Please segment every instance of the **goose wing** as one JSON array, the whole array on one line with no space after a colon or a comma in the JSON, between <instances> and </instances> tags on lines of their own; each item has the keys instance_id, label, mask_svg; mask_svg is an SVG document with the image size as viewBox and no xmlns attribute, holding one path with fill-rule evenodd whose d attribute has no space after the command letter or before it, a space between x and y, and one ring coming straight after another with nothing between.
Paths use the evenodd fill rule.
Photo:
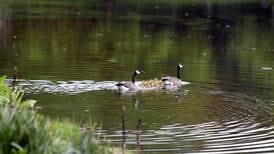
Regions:
<instances>
[{"instance_id":1,"label":"goose wing","mask_svg":"<svg viewBox=\"0 0 274 154\"><path fill-rule=\"evenodd\" d=\"M135 84L136 83L134 83L131 81L121 81L123 82L119 82L119 83L115 85L118 86L118 89L122 89L132 91L137 90L137 88Z\"/></svg>"},{"instance_id":2,"label":"goose wing","mask_svg":"<svg viewBox=\"0 0 274 154\"><path fill-rule=\"evenodd\" d=\"M166 76L168 77L162 77L161 79L164 83L165 85L180 86L182 85L182 81L176 77Z\"/></svg>"}]
</instances>

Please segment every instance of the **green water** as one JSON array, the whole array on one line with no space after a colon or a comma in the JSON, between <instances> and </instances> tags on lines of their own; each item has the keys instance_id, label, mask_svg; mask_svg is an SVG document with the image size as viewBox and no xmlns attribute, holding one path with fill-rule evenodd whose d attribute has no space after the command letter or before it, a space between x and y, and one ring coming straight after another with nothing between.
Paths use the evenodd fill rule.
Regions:
<instances>
[{"instance_id":1,"label":"green water","mask_svg":"<svg viewBox=\"0 0 274 154\"><path fill-rule=\"evenodd\" d=\"M90 80L94 82L116 81L129 80L134 70L139 67L147 73L138 76L138 80L143 80L170 75L176 75L176 64L181 63L187 66L182 70L183 80L191 83L177 92L171 93L160 91L141 93L131 96L119 96L115 90L85 90L73 87L70 92L59 90L54 92L40 88L38 84L29 85L39 89L35 91L28 91L27 98L38 99L39 112L52 118L65 118L75 120L81 123L92 121L102 126L103 138L112 139L114 144L121 144L121 119L123 105L125 109L125 125L128 132L127 140L128 148L134 150L136 142L135 132L138 119L143 121L143 134L141 134L141 149L147 152L202 152L206 153L216 151L221 153L242 152L268 152L273 150L273 133L274 69L274 42L274 24L273 20L274 10L273 1L233 1L227 2L205 1L169 1L165 0L132 2L124 0L116 1L83 1L29 1L25 2L15 1L4 1L0 7L0 74L7 74L11 79L13 65L18 67L18 77L27 81L36 80L44 83L53 82L56 87L62 82ZM228 149L234 145L238 150ZM256 150L251 145L260 145ZM249 141L245 136L254 139ZM236 138L233 134L239 134Z\"/></svg>"}]
</instances>

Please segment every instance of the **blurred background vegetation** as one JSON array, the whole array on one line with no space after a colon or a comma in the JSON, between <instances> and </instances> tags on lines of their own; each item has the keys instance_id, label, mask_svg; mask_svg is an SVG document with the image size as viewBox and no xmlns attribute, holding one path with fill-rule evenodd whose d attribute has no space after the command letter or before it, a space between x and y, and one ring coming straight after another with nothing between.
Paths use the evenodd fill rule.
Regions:
<instances>
[{"instance_id":1,"label":"blurred background vegetation","mask_svg":"<svg viewBox=\"0 0 274 154\"><path fill-rule=\"evenodd\" d=\"M18 75L20 79L45 81L45 83L56 82L62 83L71 80L81 81L85 80L104 81L117 81L130 79L133 69L142 68L147 73L137 78L141 80L175 74L175 65L180 62L186 65L182 75L184 80L191 82L191 93L186 96L181 104L177 102L173 95L165 95L157 93L150 93L130 98L116 97L113 92L105 91L82 93L76 95L48 93L43 92L29 93L25 97L37 99L42 108L39 112L52 117L62 117L88 121L91 116L95 122L102 123L105 129L120 130L121 106L125 105L128 111L126 124L128 129L135 129L137 119L141 117L147 124L144 129L157 129L170 123L195 124L222 119L222 115L228 115L232 111L222 108L224 100L215 98L204 93L203 88L223 91L236 92L268 100L274 100L274 60L274 26L273 22L274 12L274 4L273 0L165 0L61 0L0 0L0 74L7 74L10 78L14 66L18 66ZM140 104L139 108L135 108L136 102ZM238 116L237 109L233 109ZM214 112L217 105L218 111Z\"/></svg>"}]
</instances>

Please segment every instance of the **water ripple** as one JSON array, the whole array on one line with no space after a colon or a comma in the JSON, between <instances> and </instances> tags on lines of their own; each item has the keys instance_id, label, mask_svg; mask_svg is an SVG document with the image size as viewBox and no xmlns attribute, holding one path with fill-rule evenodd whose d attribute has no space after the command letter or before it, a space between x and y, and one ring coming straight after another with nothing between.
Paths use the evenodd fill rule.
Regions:
<instances>
[{"instance_id":1,"label":"water ripple","mask_svg":"<svg viewBox=\"0 0 274 154\"><path fill-rule=\"evenodd\" d=\"M263 153L274 152L274 131L273 102L266 102L255 97L252 97L245 94L233 92L226 92L221 90L201 89L195 95L195 91L191 91L190 95L194 95L197 101L194 107L204 109L211 118L205 121L195 124L185 124L178 122L167 125L163 125L154 130L143 130L140 136L142 151L144 152L189 153ZM45 80L20 80L19 84L27 93L42 93L40 92L74 94L91 91L102 90L116 90L116 81L107 81L97 82L92 80L76 81L61 81L53 82ZM122 130L111 131L107 130L101 130L97 132L104 138L111 139L113 144L122 144ZM164 111L157 115L164 121L172 120L167 113L163 112L170 107L170 103L165 106L157 106L147 107L141 112L151 112L151 110L157 110ZM130 149L135 149L137 130L127 130L126 142ZM171 108L176 112L182 108ZM188 105L185 101L182 105Z\"/></svg>"},{"instance_id":2,"label":"water ripple","mask_svg":"<svg viewBox=\"0 0 274 154\"><path fill-rule=\"evenodd\" d=\"M274 151L274 142L273 109L265 102L255 97L251 97L244 94L219 91L217 92L206 92L202 94L203 99L209 101L214 101L215 105L211 110L217 109L218 110L226 110L230 111L222 114L216 119L212 119L212 121L189 125L185 125L181 123L176 123L162 126L157 130L144 130L140 136L141 140L142 151L151 153L152 152L157 153L161 152L166 153L209 153L213 154L226 153L270 153ZM108 132L101 136L113 140L115 144L121 144L122 140L121 137L122 135L120 131ZM134 149L132 146L136 144L136 136L137 132L134 130L128 130L126 138L128 146Z\"/></svg>"},{"instance_id":3,"label":"water ripple","mask_svg":"<svg viewBox=\"0 0 274 154\"><path fill-rule=\"evenodd\" d=\"M52 93L60 93L75 94L92 91L103 90L115 90L118 88L114 85L118 83L117 81L106 81L96 82L92 80L72 81L58 81L54 82L46 80L24 80L22 79L18 81L20 87L22 87L26 93L39 93L43 92ZM11 80L7 80L8 83Z\"/></svg>"}]
</instances>

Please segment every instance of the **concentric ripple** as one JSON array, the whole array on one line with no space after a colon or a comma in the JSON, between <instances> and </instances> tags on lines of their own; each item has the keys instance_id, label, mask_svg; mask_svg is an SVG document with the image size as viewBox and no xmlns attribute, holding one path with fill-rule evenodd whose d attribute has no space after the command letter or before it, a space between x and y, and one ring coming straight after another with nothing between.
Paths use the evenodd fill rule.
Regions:
<instances>
[{"instance_id":1,"label":"concentric ripple","mask_svg":"<svg viewBox=\"0 0 274 154\"><path fill-rule=\"evenodd\" d=\"M157 115L146 119L142 119L145 127L141 132L133 129L127 129L125 139L128 149L135 150L137 143L137 139L140 138L140 148L143 153L211 153L215 154L224 153L272 153L274 150L274 118L273 114L274 108L273 102L266 102L255 97L246 95L242 93L230 92L219 90L214 90L203 88L196 90L189 88L190 90L187 95L182 95L182 100L179 102L167 102L176 99L172 98L174 93L152 94L142 94L139 102L141 106L135 114L140 114L148 116ZM65 95L76 94L89 91L108 90L116 90L116 81L108 81L96 82L92 80L78 81L63 81L53 82L45 80L20 80L19 83L27 93L40 93L44 92L51 93L61 93ZM118 145L122 144L124 140L122 137L123 131L116 127L111 130L98 130L98 134L103 138L110 139L113 143ZM185 118L182 114L193 114L189 117L201 116L192 124L184 123ZM148 119L152 122L157 124L157 127L150 127L153 123L148 123ZM192 112L195 108L199 108L195 111L204 111L199 114ZM153 104L152 100L161 104ZM119 98L112 98L118 100L119 102ZM138 138L137 134L141 135ZM121 114L120 112L115 114Z\"/></svg>"},{"instance_id":2,"label":"concentric ripple","mask_svg":"<svg viewBox=\"0 0 274 154\"><path fill-rule=\"evenodd\" d=\"M218 154L223 153L270 153L274 151L274 143L273 108L265 102L254 97L251 97L243 94L219 91L202 90L203 92L202 97L203 103L199 105L203 106L206 104L215 103L215 106L206 106L210 112L218 112L218 118L212 118L207 122L190 125L185 125L181 123L176 123L162 126L156 130L143 130L140 137L141 139L141 151L151 153L157 153L161 152L166 153L214 153ZM106 131L101 133L102 137L111 139L114 143L121 144L122 140L121 135L122 137L121 131L116 131L110 132ZM127 130L126 142L129 149L134 149L136 144L136 138L137 130Z\"/></svg>"}]
</instances>

